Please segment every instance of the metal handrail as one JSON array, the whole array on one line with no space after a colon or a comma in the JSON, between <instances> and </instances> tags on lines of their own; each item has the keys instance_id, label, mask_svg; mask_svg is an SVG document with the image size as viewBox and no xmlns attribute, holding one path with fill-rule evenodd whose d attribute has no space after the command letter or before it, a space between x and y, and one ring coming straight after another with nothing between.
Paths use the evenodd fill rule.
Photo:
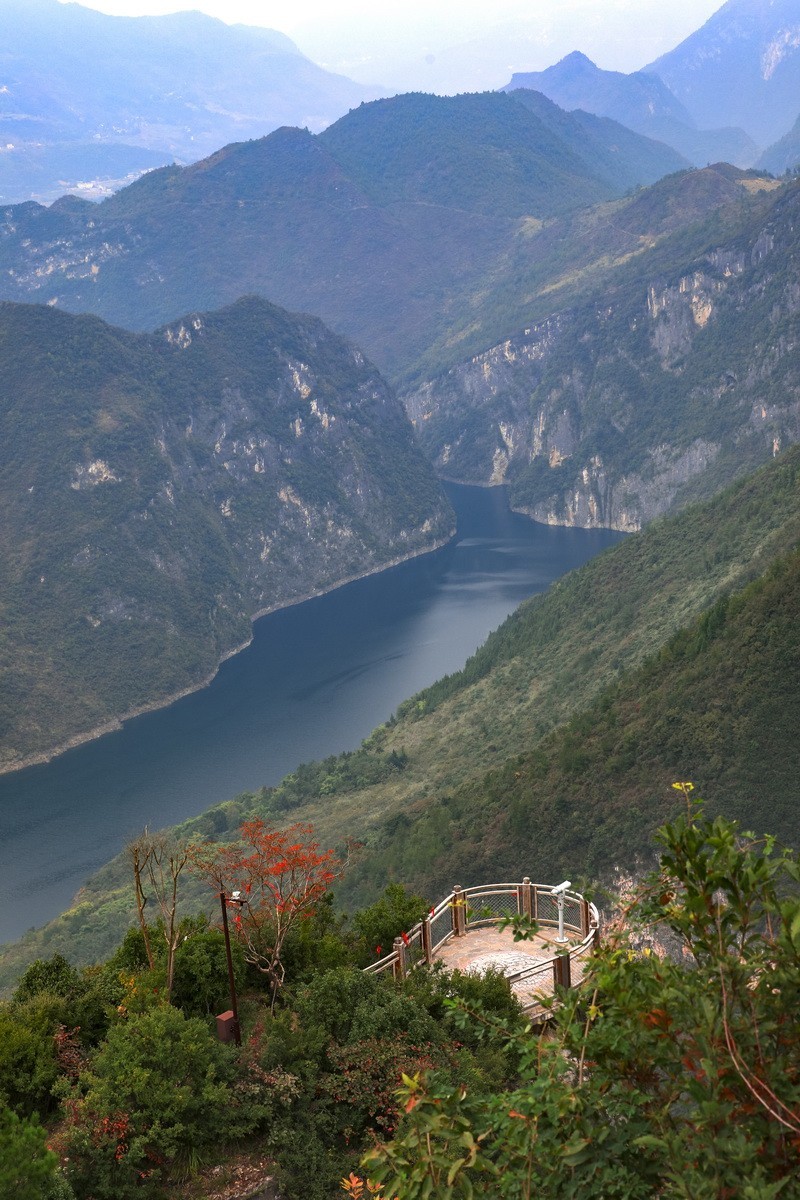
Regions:
<instances>
[{"instance_id":1,"label":"metal handrail","mask_svg":"<svg viewBox=\"0 0 800 1200\"><path fill-rule=\"evenodd\" d=\"M431 909L429 913L400 938L396 939L392 951L363 970L368 974L380 974L390 969L395 976L404 977L408 969L432 964L434 953L455 937L464 935L472 927L498 923L508 917L492 915L470 919L468 900L501 896L514 897L518 915L524 915L524 903L535 912L534 920L539 925L550 927L558 925L558 917L539 916L539 894L552 898L553 885L533 884L526 878L520 883L494 883L474 886L466 889L456 888ZM565 957L572 961L581 958L596 939L600 923L599 913L595 905L573 890L564 891L564 900L580 905L581 920L579 924L565 918L562 926L574 933L583 932L584 936L578 944L570 947L566 954L558 954L546 959L539 960L507 977L510 984L523 982L549 969L555 971L555 965ZM450 908L452 913L451 927L445 935L434 943L431 934L432 925ZM415 946L422 947L422 957L418 962L407 963L407 951Z\"/></svg>"}]
</instances>

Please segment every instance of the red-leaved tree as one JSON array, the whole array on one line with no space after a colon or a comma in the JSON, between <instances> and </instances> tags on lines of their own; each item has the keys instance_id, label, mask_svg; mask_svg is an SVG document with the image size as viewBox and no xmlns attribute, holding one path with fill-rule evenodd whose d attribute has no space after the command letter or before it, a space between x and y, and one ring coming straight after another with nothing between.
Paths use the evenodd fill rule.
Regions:
<instances>
[{"instance_id":1,"label":"red-leaved tree","mask_svg":"<svg viewBox=\"0 0 800 1200\"><path fill-rule=\"evenodd\" d=\"M310 839L313 831L309 825L297 824L283 830L271 829L260 819L242 823L239 843L224 846L208 843L195 846L192 851L192 869L203 876L219 891L230 897L233 892L239 892L244 902L236 908L232 922L237 936L243 945L246 960L267 976L271 982L273 1002L286 977L282 954L287 937L298 922L311 915L339 872L340 864L332 850L323 851Z\"/></svg>"}]
</instances>

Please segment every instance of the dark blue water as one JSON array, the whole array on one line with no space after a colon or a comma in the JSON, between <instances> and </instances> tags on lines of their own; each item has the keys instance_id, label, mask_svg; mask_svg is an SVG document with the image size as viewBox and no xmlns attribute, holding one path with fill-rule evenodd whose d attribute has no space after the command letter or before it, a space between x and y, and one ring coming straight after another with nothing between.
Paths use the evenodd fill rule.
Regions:
<instances>
[{"instance_id":1,"label":"dark blue water","mask_svg":"<svg viewBox=\"0 0 800 1200\"><path fill-rule=\"evenodd\" d=\"M131 720L123 729L67 753L50 763L0 778L0 941L11 940L32 926L44 923L66 907L83 881L147 824L154 827L175 823L239 792L275 783L300 763L357 746L375 725L385 720L403 699L459 666L522 600L620 538L616 533L543 527L509 512L505 490L447 486L458 517L458 537L447 548L258 621L252 646L223 665L211 686L160 711Z\"/></svg>"}]
</instances>

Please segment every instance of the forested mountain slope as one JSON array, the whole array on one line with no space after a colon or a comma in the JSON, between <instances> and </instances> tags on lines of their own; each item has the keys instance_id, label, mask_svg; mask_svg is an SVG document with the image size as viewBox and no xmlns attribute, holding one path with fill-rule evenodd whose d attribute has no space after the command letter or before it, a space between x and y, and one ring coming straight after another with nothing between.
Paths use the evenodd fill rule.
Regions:
<instances>
[{"instance_id":1,"label":"forested mountain slope","mask_svg":"<svg viewBox=\"0 0 800 1200\"><path fill-rule=\"evenodd\" d=\"M705 169L677 172L617 200L544 221L526 220L519 225L513 245L486 272L480 292L465 292L447 311L449 324L441 330L432 323L427 350L403 372L405 385L431 380L443 370L459 364L557 312L590 303L601 303L605 294L628 289L644 274L659 275L674 268L676 255L692 259L710 251L723 237L732 238L746 232L776 201L771 192L781 186L772 178L756 172L745 172L723 163ZM579 120L602 126L607 122L587 114L575 114ZM514 94L524 103L537 94L523 91Z\"/></svg>"},{"instance_id":2,"label":"forested mountain slope","mask_svg":"<svg viewBox=\"0 0 800 1200\"><path fill-rule=\"evenodd\" d=\"M623 260L572 307L554 306L532 325L409 392L405 401L423 445L443 475L462 481L511 483L512 505L545 522L632 529L690 497L710 494L737 473L758 463L800 437L800 385L796 352L800 339L800 184L781 187L723 166L688 177L690 183L703 177L738 190L743 200L719 208L706 222L672 233L649 251ZM681 179L663 181L615 216L618 223L630 221L637 207L679 199ZM745 189L766 187L762 200L749 206Z\"/></svg>"},{"instance_id":3,"label":"forested mountain slope","mask_svg":"<svg viewBox=\"0 0 800 1200\"><path fill-rule=\"evenodd\" d=\"M247 298L220 312L187 316L153 335L136 335L108 326L96 317L79 317L36 306L0 304L0 573L4 579L0 652L0 767L9 768L126 715L204 683L224 657L249 639L251 617L440 544L452 533L452 513L393 393L359 351L330 332L315 318L292 315L261 300Z\"/></svg>"},{"instance_id":4,"label":"forested mountain slope","mask_svg":"<svg viewBox=\"0 0 800 1200\"><path fill-rule=\"evenodd\" d=\"M736 694L736 653L726 655L727 677L708 668L709 689L704 699L702 662L680 726L672 722L682 703L651 665L694 662L680 647L704 644L721 625L720 615L746 610L717 603L762 576L800 543L800 448L710 501L651 525L520 607L459 672L405 702L394 720L374 732L358 751L299 768L279 786L217 807L180 828L185 837L224 837L250 814L280 823L311 820L322 844L337 844L349 835L366 844L339 891L351 899L373 898L390 878L414 884L432 895L488 878L487 873L506 865L549 880L559 873L607 869L605 822L610 830L624 828L623 798L632 796L632 825L612 864L630 868L648 836L636 826L643 786L664 795L674 774L713 782L711 798L724 807L724 787L740 771L742 787L731 795L751 824L774 827L791 841L793 757L770 768L774 791L759 791L745 756L760 764L793 719L797 674L792 670L791 629L776 626L775 645L749 679L743 665ZM7 981L22 962L58 950L88 962L114 945L130 916L128 863L122 856L96 875L65 914L5 953L0 979ZM635 739L629 743L622 718L639 704L650 725L639 779ZM536 770L548 780L555 798L538 818ZM762 751L752 745L783 703L787 708ZM596 724L617 700L622 705L618 726ZM755 637L747 661L757 665L768 629ZM621 775L619 796L601 797L617 769ZM591 766L608 749L608 762L593 785ZM696 718L694 741L671 736ZM715 604L717 614L674 640ZM557 735L552 730L575 717L572 727ZM730 696L713 692L724 677ZM747 635L738 625L733 647ZM734 716L750 713L750 724ZM659 703L667 714L659 724Z\"/></svg>"},{"instance_id":5,"label":"forested mountain slope","mask_svg":"<svg viewBox=\"0 0 800 1200\"><path fill-rule=\"evenodd\" d=\"M445 97L411 94L362 106L324 131L318 138L350 177L358 181L372 202L383 205L406 201L421 201L488 214L515 216L549 216L585 206L639 185L653 182L669 171L688 165L684 159L646 137L633 137L616 122L610 122L611 136L604 137L598 124L585 124L581 115L568 114L539 92L521 91L510 95L513 104L498 103L497 93Z\"/></svg>"},{"instance_id":6,"label":"forested mountain slope","mask_svg":"<svg viewBox=\"0 0 800 1200\"><path fill-rule=\"evenodd\" d=\"M429 887L429 870L420 867L419 848L424 847L424 862L435 862L437 879L463 882L524 877L602 879L607 885L652 863L654 832L675 807L673 780L694 780L712 815L722 813L758 835L773 834L782 845L798 846L797 783L800 766L800 551L776 560L765 574L744 589L724 596L692 624L684 628L641 667L604 691L596 702L529 751L486 775L387 824L352 881L395 876L411 887Z\"/></svg>"},{"instance_id":7,"label":"forested mountain slope","mask_svg":"<svg viewBox=\"0 0 800 1200\"><path fill-rule=\"evenodd\" d=\"M360 106L317 138L306 130L283 128L264 139L229 146L194 166L154 171L98 206L65 197L49 208L31 204L9 207L0 214L0 297L45 302L76 311L92 311L127 328L151 328L192 309L215 307L252 291L291 308L312 311L363 346L383 370L404 371L438 336L445 339L470 300L479 305L490 278L505 271L518 253L530 259L528 235L559 214L621 195L634 184L651 182L684 164L674 152L623 130L617 147L605 127L595 133L542 98L538 114L509 96L493 93L449 98L412 95Z\"/></svg>"}]
</instances>

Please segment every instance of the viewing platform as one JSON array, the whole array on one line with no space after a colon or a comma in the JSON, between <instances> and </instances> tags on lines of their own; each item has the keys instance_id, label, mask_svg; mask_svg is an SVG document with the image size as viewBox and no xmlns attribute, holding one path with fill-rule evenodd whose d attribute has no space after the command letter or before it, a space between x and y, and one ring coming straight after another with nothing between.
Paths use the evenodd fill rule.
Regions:
<instances>
[{"instance_id":1,"label":"viewing platform","mask_svg":"<svg viewBox=\"0 0 800 1200\"><path fill-rule=\"evenodd\" d=\"M409 970L441 961L447 968L478 975L493 969L505 975L525 1011L533 1015L543 1010L542 999L553 995L555 985L570 987L582 980L584 963L599 939L599 916L596 907L572 889L568 880L559 885L533 884L527 877L520 883L499 883L463 889L457 887L410 930L395 940L392 952L365 969L367 973L378 974L389 971L397 978L404 978ZM528 940L514 941L512 928L498 929L501 921L520 915L536 923L536 934Z\"/></svg>"}]
</instances>

